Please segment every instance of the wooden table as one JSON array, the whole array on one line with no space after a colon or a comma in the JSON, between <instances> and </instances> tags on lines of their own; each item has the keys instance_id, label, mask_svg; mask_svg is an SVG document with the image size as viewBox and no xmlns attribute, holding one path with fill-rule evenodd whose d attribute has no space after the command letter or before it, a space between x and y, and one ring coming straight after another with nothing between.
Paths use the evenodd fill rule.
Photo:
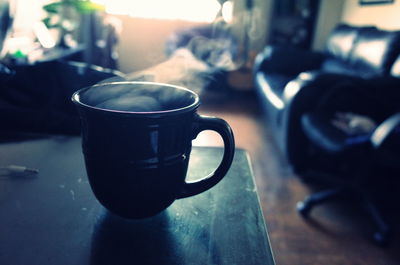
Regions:
<instances>
[{"instance_id":1,"label":"wooden table","mask_svg":"<svg viewBox=\"0 0 400 265\"><path fill-rule=\"evenodd\" d=\"M36 265L55 264L59 265L96 264L225 264L233 265L258 264L268 265L274 263L248 157L244 150L237 150L233 164L228 174L219 184L208 191L196 196L179 200L159 215L147 219L137 220L127 220L111 214L102 207L93 196L87 179L80 147L80 137L50 137L41 139L0 144L0 166L11 164L20 165L38 169L40 173L35 176L0 176L0 265ZM191 157L190 169L190 178L202 177L216 167L222 154L222 148L202 147L194 147Z\"/></svg>"}]
</instances>

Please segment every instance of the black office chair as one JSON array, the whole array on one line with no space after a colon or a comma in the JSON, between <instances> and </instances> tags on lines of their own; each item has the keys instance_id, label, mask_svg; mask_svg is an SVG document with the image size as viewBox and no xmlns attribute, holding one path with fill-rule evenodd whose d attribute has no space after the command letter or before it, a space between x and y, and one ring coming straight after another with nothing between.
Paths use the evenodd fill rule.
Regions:
<instances>
[{"instance_id":1,"label":"black office chair","mask_svg":"<svg viewBox=\"0 0 400 265\"><path fill-rule=\"evenodd\" d=\"M389 180L389 176L381 176L385 170L400 168L400 113L394 114L376 126L353 133L345 132L336 125L331 118L320 112L305 113L302 118L302 125L304 133L310 141L311 147L315 153L315 166L317 174L310 174L308 180L319 180L326 184L331 184L328 188L310 195L303 200L297 203L297 210L302 216L307 217L315 206L330 200L347 195L358 198L360 203L364 208L376 226L376 230L373 234L373 240L380 245L387 244L391 229L379 210L375 199L383 194L378 192L376 183ZM381 175L376 175L377 171Z\"/></svg>"}]
</instances>

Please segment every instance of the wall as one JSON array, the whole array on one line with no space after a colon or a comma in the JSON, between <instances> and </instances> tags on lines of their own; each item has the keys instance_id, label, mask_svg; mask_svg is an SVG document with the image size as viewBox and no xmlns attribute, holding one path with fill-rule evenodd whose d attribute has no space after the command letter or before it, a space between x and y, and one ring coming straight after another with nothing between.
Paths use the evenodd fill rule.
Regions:
<instances>
[{"instance_id":1,"label":"wall","mask_svg":"<svg viewBox=\"0 0 400 265\"><path fill-rule=\"evenodd\" d=\"M325 44L329 34L333 29L341 21L345 0L321 0L320 3L319 10L315 32L315 37L312 45L313 49L321 51L325 49Z\"/></svg>"},{"instance_id":2,"label":"wall","mask_svg":"<svg viewBox=\"0 0 400 265\"><path fill-rule=\"evenodd\" d=\"M164 52L166 39L175 31L180 28L200 25L200 23L196 23L184 21L170 20L163 20L138 18L127 16L115 16L122 21L122 30L119 41L118 48L120 70L125 73L129 73L145 69L160 63L166 60L165 54Z\"/></svg>"},{"instance_id":3,"label":"wall","mask_svg":"<svg viewBox=\"0 0 400 265\"><path fill-rule=\"evenodd\" d=\"M39 21L43 18L45 14L43 11L42 6L49 1L43 0L34 0L36 1L28 0L21 0L15 1L15 0L10 2L15 8L17 12L14 21L14 30L19 31L25 31L30 30L31 26L37 21Z\"/></svg>"},{"instance_id":4,"label":"wall","mask_svg":"<svg viewBox=\"0 0 400 265\"><path fill-rule=\"evenodd\" d=\"M342 17L343 22L355 25L374 25L378 27L383 29L396 30L400 30L400 1L398 0L391 4L369 5L359 5L358 0L346 0Z\"/></svg>"},{"instance_id":5,"label":"wall","mask_svg":"<svg viewBox=\"0 0 400 265\"><path fill-rule=\"evenodd\" d=\"M117 48L120 56L119 63L121 71L127 73L144 69L159 63L165 60L164 45L167 38L173 32L179 28L187 27L201 24L192 22L182 21L147 19L136 18L127 16L113 15L121 20L122 26L122 30ZM14 30L27 34L31 34L31 28L34 23L41 20L45 14L42 9L43 5L50 0L19 0L13 2L16 6L18 12L14 22Z\"/></svg>"},{"instance_id":6,"label":"wall","mask_svg":"<svg viewBox=\"0 0 400 265\"><path fill-rule=\"evenodd\" d=\"M374 25L382 29L395 30L400 30L400 1L398 0L391 4L365 5L360 5L358 0L321 0L318 22L316 26L316 36L314 40L313 47L314 50L323 50L328 36L335 26L339 23L345 23L355 25Z\"/></svg>"},{"instance_id":7,"label":"wall","mask_svg":"<svg viewBox=\"0 0 400 265\"><path fill-rule=\"evenodd\" d=\"M117 16L122 22L122 32L118 46L120 70L125 73L129 73L142 70L162 62L167 59L164 54L165 40L175 31L184 27L189 27L201 24L185 21L147 19L127 16ZM255 11L252 17L257 23L250 30L249 34L253 37L250 44L250 48L255 52L261 50L265 45L268 29L271 10L272 0L254 0ZM243 20L245 0L234 0L234 10L235 18L233 22L233 30L237 38L243 37Z\"/></svg>"}]
</instances>

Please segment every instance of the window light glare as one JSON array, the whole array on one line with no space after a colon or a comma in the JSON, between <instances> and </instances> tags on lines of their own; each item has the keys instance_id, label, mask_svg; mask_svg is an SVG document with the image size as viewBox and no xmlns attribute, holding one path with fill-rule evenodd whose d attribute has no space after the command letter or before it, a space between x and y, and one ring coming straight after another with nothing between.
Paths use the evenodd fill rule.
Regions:
<instances>
[{"instance_id":1,"label":"window light glare","mask_svg":"<svg viewBox=\"0 0 400 265\"><path fill-rule=\"evenodd\" d=\"M226 1L222 6L222 15L225 22L230 23L232 22L233 16L233 1Z\"/></svg>"},{"instance_id":2,"label":"window light glare","mask_svg":"<svg viewBox=\"0 0 400 265\"><path fill-rule=\"evenodd\" d=\"M197 22L212 22L221 8L220 3L216 0L145 0L147 1L139 0L91 0L93 2L105 5L107 14L129 15L133 17L175 20L183 20Z\"/></svg>"}]
</instances>

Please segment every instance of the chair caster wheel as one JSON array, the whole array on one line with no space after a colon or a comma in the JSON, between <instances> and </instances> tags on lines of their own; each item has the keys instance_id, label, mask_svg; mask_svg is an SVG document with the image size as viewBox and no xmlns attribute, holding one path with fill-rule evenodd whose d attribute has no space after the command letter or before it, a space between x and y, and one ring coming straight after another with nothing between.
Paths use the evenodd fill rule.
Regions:
<instances>
[{"instance_id":1,"label":"chair caster wheel","mask_svg":"<svg viewBox=\"0 0 400 265\"><path fill-rule=\"evenodd\" d=\"M373 239L376 244L380 246L386 246L388 243L388 233L382 232L375 232L373 235Z\"/></svg>"},{"instance_id":2,"label":"chair caster wheel","mask_svg":"<svg viewBox=\"0 0 400 265\"><path fill-rule=\"evenodd\" d=\"M304 217L308 217L309 213L311 209L310 205L302 201L300 201L296 204L296 208L300 215Z\"/></svg>"}]
</instances>

